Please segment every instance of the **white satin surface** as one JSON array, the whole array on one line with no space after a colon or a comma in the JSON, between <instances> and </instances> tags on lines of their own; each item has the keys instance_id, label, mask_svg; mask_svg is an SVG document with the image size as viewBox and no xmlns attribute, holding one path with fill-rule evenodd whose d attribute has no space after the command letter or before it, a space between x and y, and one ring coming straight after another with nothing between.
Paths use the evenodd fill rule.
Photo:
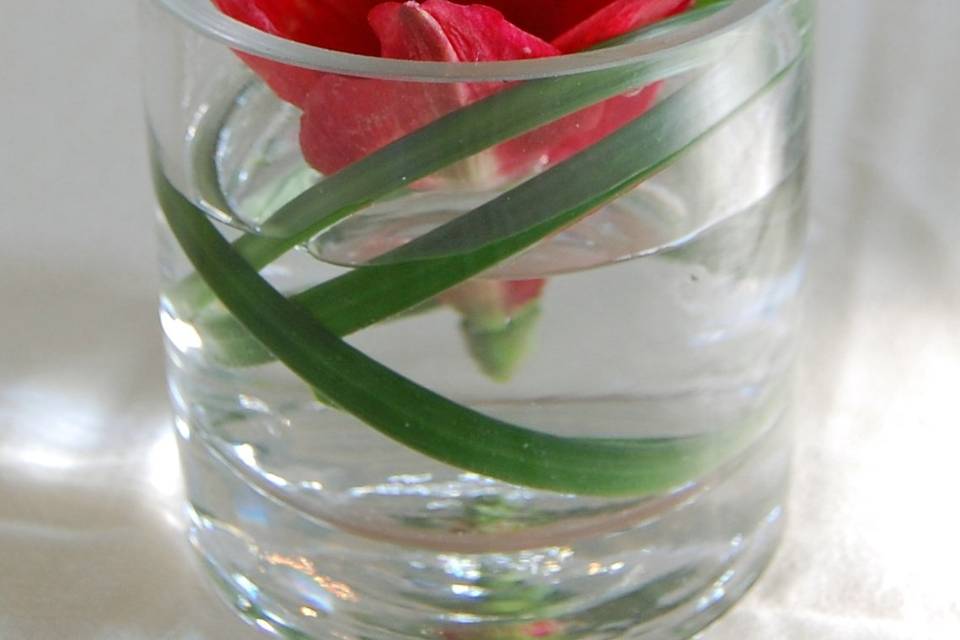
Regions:
<instances>
[{"instance_id":1,"label":"white satin surface","mask_svg":"<svg viewBox=\"0 0 960 640\"><path fill-rule=\"evenodd\" d=\"M0 638L7 640L253 640L262 636L240 622L213 592L188 550L180 514L181 484L164 391L155 295L152 225L139 100L135 8L126 0L60 3L0 1L0 451ZM960 250L960 2L951 0L825 0L821 3L817 54L808 322L797 413L797 451L788 530L774 563L744 601L701 636L707 640L911 640L960 638L960 430Z\"/></svg>"}]
</instances>

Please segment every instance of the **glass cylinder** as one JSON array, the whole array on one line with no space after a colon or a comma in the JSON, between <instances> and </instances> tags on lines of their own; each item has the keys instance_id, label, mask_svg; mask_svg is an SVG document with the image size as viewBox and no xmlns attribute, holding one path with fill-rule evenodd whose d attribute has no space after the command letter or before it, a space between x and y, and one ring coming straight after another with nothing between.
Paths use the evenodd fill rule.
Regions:
<instances>
[{"instance_id":1,"label":"glass cylinder","mask_svg":"<svg viewBox=\"0 0 960 640\"><path fill-rule=\"evenodd\" d=\"M739 598L766 565L781 533L790 454L787 413L803 258L810 3L806 0L714 1L573 55L501 62L425 62L338 53L279 38L226 17L205 0L144 0L142 9L145 89L153 172L160 208L161 317L194 545L230 603L259 628L290 638L684 638L706 625Z\"/></svg>"}]
</instances>

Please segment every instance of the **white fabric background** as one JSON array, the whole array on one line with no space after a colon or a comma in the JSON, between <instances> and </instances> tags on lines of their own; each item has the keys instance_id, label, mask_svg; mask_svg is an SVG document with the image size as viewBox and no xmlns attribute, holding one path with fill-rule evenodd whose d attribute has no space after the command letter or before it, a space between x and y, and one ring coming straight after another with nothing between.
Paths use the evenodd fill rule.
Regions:
<instances>
[{"instance_id":1,"label":"white fabric background","mask_svg":"<svg viewBox=\"0 0 960 640\"><path fill-rule=\"evenodd\" d=\"M178 514L179 480L165 402L155 304L150 191L147 184L138 90L135 10L130 1L0 2L0 639L240 640L254 637L213 594L187 551ZM745 601L702 636L709 640L838 638L908 640L960 638L960 517L956 489L960 484L957 387L960 382L960 210L960 3L955 0L823 0L820 13L814 164L811 300L798 425L798 452L788 535L775 563Z\"/></svg>"}]
</instances>

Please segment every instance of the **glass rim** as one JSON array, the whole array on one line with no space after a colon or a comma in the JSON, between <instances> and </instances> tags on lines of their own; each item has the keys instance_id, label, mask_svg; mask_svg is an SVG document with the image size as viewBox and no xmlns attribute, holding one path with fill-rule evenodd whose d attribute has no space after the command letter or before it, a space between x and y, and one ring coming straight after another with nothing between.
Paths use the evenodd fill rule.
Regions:
<instances>
[{"instance_id":1,"label":"glass rim","mask_svg":"<svg viewBox=\"0 0 960 640\"><path fill-rule=\"evenodd\" d=\"M631 42L605 48L558 56L523 60L479 62L441 62L402 60L340 52L294 41L270 34L225 15L209 0L147 0L159 5L203 35L239 51L281 63L304 68L353 76L439 82L460 81L466 82L487 81L525 80L581 73L662 58L679 49L707 39L729 30L777 0L733 0L729 6L692 23L665 30L653 30Z\"/></svg>"}]
</instances>

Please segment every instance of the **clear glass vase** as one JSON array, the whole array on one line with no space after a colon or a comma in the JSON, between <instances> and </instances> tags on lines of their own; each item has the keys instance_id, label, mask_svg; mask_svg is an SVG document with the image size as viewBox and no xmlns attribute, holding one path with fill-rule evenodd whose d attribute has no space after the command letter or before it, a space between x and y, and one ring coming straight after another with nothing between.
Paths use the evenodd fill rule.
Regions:
<instances>
[{"instance_id":1,"label":"clear glass vase","mask_svg":"<svg viewBox=\"0 0 960 640\"><path fill-rule=\"evenodd\" d=\"M143 2L145 93L159 206L161 317L195 546L227 598L248 620L282 638L674 638L694 634L733 603L766 566L781 532L790 453L787 415L803 256L810 3L806 0L737 0L710 4L581 54L533 60L468 64L403 61L342 54L287 41L227 19L203 0L152 0Z\"/></svg>"}]
</instances>

